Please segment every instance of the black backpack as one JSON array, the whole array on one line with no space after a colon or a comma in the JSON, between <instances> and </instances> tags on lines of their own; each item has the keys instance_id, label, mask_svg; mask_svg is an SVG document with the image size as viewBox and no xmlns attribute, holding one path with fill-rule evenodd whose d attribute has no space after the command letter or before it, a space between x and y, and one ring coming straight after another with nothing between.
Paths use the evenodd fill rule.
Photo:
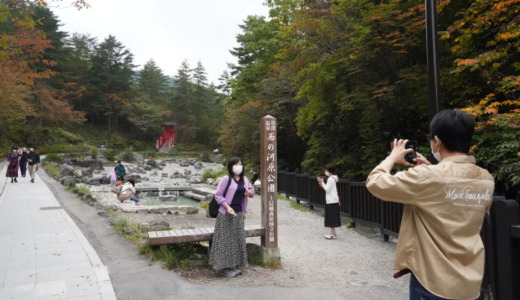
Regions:
<instances>
[{"instance_id":1,"label":"black backpack","mask_svg":"<svg viewBox=\"0 0 520 300\"><path fill-rule=\"evenodd\" d=\"M218 211L220 207L220 206L216 201L215 196L215 194L209 204L209 210L208 208L209 214L209 216L212 218L216 218L218 215ZM225 190L223 196L225 197L226 195L231 182L231 179L229 175L228 178L228 182Z\"/></svg>"}]
</instances>

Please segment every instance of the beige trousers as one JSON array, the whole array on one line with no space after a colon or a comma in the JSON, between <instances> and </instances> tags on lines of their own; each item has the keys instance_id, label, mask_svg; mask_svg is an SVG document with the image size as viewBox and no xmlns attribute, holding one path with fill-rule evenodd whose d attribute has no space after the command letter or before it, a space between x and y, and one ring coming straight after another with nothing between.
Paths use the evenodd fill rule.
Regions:
<instances>
[{"instance_id":1,"label":"beige trousers","mask_svg":"<svg viewBox=\"0 0 520 300\"><path fill-rule=\"evenodd\" d=\"M28 168L29 166L29 174L32 180L33 179L35 178L35 174L37 166L37 164L33 165L29 165Z\"/></svg>"}]
</instances>

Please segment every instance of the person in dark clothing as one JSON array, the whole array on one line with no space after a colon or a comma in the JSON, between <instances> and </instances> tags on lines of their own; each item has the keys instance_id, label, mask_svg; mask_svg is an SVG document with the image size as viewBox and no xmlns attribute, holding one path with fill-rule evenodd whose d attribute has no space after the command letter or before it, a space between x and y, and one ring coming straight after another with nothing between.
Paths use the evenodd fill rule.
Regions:
<instances>
[{"instance_id":1,"label":"person in dark clothing","mask_svg":"<svg viewBox=\"0 0 520 300\"><path fill-rule=\"evenodd\" d=\"M20 159L19 163L21 176L24 177L26 176L27 167L28 159L28 152L25 146L21 149L21 151L19 151Z\"/></svg>"},{"instance_id":2,"label":"person in dark clothing","mask_svg":"<svg viewBox=\"0 0 520 300\"><path fill-rule=\"evenodd\" d=\"M126 170L124 165L120 162L122 161L120 159L117 163L116 167L113 169L115 170L118 177L122 179L120 180L124 182L124 178L126 174Z\"/></svg>"},{"instance_id":3,"label":"person in dark clothing","mask_svg":"<svg viewBox=\"0 0 520 300\"><path fill-rule=\"evenodd\" d=\"M30 148L30 152L28 154L29 174L31 178L31 182L34 183L35 176L36 170L37 172L40 164L40 155L36 152L34 148Z\"/></svg>"},{"instance_id":4,"label":"person in dark clothing","mask_svg":"<svg viewBox=\"0 0 520 300\"><path fill-rule=\"evenodd\" d=\"M16 147L12 147L12 151L7 157L7 168L6 177L11 177L11 183L16 182L17 182L18 173L19 165L19 157L18 150Z\"/></svg>"}]
</instances>

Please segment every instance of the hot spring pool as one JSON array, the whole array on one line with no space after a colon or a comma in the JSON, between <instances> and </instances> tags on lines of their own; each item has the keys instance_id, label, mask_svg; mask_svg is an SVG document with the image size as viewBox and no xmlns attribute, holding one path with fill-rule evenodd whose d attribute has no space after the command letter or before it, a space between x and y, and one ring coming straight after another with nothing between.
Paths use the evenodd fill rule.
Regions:
<instances>
[{"instance_id":1,"label":"hot spring pool","mask_svg":"<svg viewBox=\"0 0 520 300\"><path fill-rule=\"evenodd\" d=\"M177 188L164 188L160 189L156 188L138 188L136 196L141 200L141 204L148 206L162 205L183 206L198 206L200 202L197 200L183 196L188 191L185 187L184 190Z\"/></svg>"}]
</instances>

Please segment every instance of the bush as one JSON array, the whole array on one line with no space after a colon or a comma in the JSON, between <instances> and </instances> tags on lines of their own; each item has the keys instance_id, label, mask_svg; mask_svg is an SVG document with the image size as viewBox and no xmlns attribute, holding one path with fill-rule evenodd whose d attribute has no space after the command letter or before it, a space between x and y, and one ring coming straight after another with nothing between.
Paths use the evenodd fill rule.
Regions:
<instances>
[{"instance_id":1,"label":"bush","mask_svg":"<svg viewBox=\"0 0 520 300\"><path fill-rule=\"evenodd\" d=\"M161 250L156 253L156 259L161 261L164 263L164 267L169 270L174 269L188 270L191 269L191 265L189 262L190 259L195 258L196 249L194 243L189 242L185 243L172 244L168 245L166 250Z\"/></svg>"},{"instance_id":2,"label":"bush","mask_svg":"<svg viewBox=\"0 0 520 300\"><path fill-rule=\"evenodd\" d=\"M120 136L116 134L111 134L108 141L108 145L106 145L110 148L117 149L124 149L125 147L125 143L124 139Z\"/></svg>"},{"instance_id":3,"label":"bush","mask_svg":"<svg viewBox=\"0 0 520 300\"><path fill-rule=\"evenodd\" d=\"M107 160L111 161L115 161L116 160L116 156L120 153L120 151L115 149L104 150L103 154Z\"/></svg>"},{"instance_id":4,"label":"bush","mask_svg":"<svg viewBox=\"0 0 520 300\"><path fill-rule=\"evenodd\" d=\"M206 169L202 175L202 181L206 183L207 179L212 178L216 179L228 174L226 168L224 168L219 171L207 170Z\"/></svg>"},{"instance_id":5,"label":"bush","mask_svg":"<svg viewBox=\"0 0 520 300\"><path fill-rule=\"evenodd\" d=\"M70 144L54 144L50 145L47 145L39 147L39 152L42 153L47 153L51 152L60 153L78 153L83 152L84 148L84 145L80 144L74 144L76 145Z\"/></svg>"},{"instance_id":6,"label":"bush","mask_svg":"<svg viewBox=\"0 0 520 300\"><path fill-rule=\"evenodd\" d=\"M62 157L58 154L54 153L50 153L45 156L45 161L47 162L51 162L60 163L62 161Z\"/></svg>"},{"instance_id":7,"label":"bush","mask_svg":"<svg viewBox=\"0 0 520 300\"><path fill-rule=\"evenodd\" d=\"M132 152L125 151L121 156L121 160L127 162L132 162L134 161L134 157Z\"/></svg>"}]
</instances>

